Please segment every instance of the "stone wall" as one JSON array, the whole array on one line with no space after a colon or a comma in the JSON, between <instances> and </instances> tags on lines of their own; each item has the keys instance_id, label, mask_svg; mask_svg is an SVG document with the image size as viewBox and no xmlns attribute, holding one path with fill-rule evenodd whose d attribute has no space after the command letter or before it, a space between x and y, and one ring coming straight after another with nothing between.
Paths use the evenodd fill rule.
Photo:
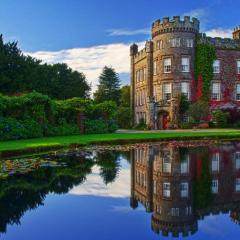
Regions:
<instances>
[{"instance_id":1,"label":"stone wall","mask_svg":"<svg viewBox=\"0 0 240 240\"><path fill-rule=\"evenodd\" d=\"M187 16L182 19L178 16L174 16L172 20L167 17L156 21L152 25L152 39L146 43L145 47L139 51L134 48L135 52L131 47L131 84L132 90L131 92L132 110L134 114L134 124L136 125L140 117L145 119L146 123L150 129L163 128L163 117L158 117L163 113L168 115L168 123L167 127L176 127L178 124L178 103L179 97L181 93L181 82L188 82L190 94L189 98L192 99L191 86L194 80L195 47L197 43L209 44L216 47L217 57L221 62L221 69L220 74L215 74L213 82L221 82L221 101L232 101L240 107L240 102L235 101L235 95L236 83L240 81L240 76L237 72L237 60L240 60L240 34L240 28L236 28L233 34L234 39L212 38L203 33L199 34L199 21L195 18L191 18ZM163 85L167 83L172 83L172 99L168 101L164 101L163 90ZM182 72L181 67L181 57L189 57L190 68L189 72ZM164 73L164 58L171 58L171 62L172 68L170 73ZM136 72L142 69L147 69L143 80L137 81L136 76ZM180 46L173 47L171 44L172 39L180 39ZM142 98L141 104L136 104L139 93ZM153 70L154 62L156 62L157 68L156 75ZM191 40L194 45L190 47L186 42ZM230 96L226 98L226 91L230 92Z\"/></svg>"},{"instance_id":2,"label":"stone wall","mask_svg":"<svg viewBox=\"0 0 240 240\"><path fill-rule=\"evenodd\" d=\"M217 59L220 60L220 73L216 74L214 74L213 82L217 82L221 83L221 100L224 101L235 101L235 93L236 83L240 83L240 76L237 72L237 60L240 60L240 51L236 50L227 50L217 49L216 51ZM227 90L227 88L229 92L229 96L224 96Z\"/></svg>"}]
</instances>

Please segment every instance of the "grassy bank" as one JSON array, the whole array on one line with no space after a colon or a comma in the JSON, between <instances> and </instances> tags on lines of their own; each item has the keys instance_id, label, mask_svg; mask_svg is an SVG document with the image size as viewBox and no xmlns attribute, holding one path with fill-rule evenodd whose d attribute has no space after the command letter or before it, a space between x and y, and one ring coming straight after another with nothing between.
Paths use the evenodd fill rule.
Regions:
<instances>
[{"instance_id":1,"label":"grassy bank","mask_svg":"<svg viewBox=\"0 0 240 240\"><path fill-rule=\"evenodd\" d=\"M216 139L221 140L236 139L240 139L240 132L234 132L234 129L229 132L224 131L210 132L159 132L152 132L130 133L122 133L104 134L84 135L66 136L56 137L42 138L23 140L8 141L4 142L0 142L0 151L3 156L8 156L15 152L15 153L34 152L55 149L63 147L67 147L71 145L77 144L81 145L90 144L98 144L107 143L111 144L116 143L124 143L141 141L157 141L176 140L207 139Z\"/></svg>"}]
</instances>

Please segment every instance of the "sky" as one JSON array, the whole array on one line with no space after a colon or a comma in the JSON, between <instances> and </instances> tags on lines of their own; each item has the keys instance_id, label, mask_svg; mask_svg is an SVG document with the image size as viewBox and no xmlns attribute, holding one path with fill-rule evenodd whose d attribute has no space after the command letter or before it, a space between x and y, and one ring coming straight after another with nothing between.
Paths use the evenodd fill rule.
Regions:
<instances>
[{"instance_id":1,"label":"sky","mask_svg":"<svg viewBox=\"0 0 240 240\"><path fill-rule=\"evenodd\" d=\"M150 31L151 23L157 19L161 19L165 16L171 17L177 15L183 16L188 15L199 18L201 22L201 31L206 32L210 36L231 37L232 29L240 24L240 19L239 14L240 4L240 0L173 0L169 1L157 0L117 0L43 0L39 1L35 0L0 0L0 33L2 33L5 41L18 41L20 47L24 52L42 60L48 63L63 62L68 64L73 69L85 73L87 79L95 91L98 81L98 77L102 69L105 65L114 67L119 74L122 84L129 84L130 61L129 56L129 46L133 43L138 43L140 48L144 46L144 42L150 38Z\"/></svg>"}]
</instances>

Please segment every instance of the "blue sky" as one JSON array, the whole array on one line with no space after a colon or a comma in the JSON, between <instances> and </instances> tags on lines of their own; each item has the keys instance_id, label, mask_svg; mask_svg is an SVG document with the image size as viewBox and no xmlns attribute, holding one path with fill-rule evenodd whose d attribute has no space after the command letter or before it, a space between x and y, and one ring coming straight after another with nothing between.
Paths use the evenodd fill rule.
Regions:
<instances>
[{"instance_id":1,"label":"blue sky","mask_svg":"<svg viewBox=\"0 0 240 240\"><path fill-rule=\"evenodd\" d=\"M149 30L152 22L157 19L165 16L184 15L189 15L197 17L201 20L201 29L212 36L221 36L226 37L231 36L231 29L240 23L239 11L240 7L240 1L234 0L174 0L170 1L154 0L140 0L136 1L124 0L45 0L39 1L33 0L0 0L0 31L4 36L7 41L17 40L20 46L24 51L42 59L48 63L59 61L66 62L74 69L85 72L90 82L92 82L94 89L97 82L97 76L104 65L112 65L119 73L124 83L128 82L129 66L128 48L130 43L135 42L141 43L149 38Z\"/></svg>"}]
</instances>

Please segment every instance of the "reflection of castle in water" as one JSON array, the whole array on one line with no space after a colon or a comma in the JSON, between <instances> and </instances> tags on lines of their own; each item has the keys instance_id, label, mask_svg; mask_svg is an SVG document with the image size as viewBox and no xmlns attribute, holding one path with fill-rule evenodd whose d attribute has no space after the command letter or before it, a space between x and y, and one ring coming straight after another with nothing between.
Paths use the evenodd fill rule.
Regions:
<instances>
[{"instance_id":1,"label":"reflection of castle in water","mask_svg":"<svg viewBox=\"0 0 240 240\"><path fill-rule=\"evenodd\" d=\"M135 209L140 201L145 207L147 212L152 212L152 230L157 233L161 232L165 237L170 233L174 236L194 234L198 229L198 219L202 219L206 216L210 214L228 213L230 210L230 216L233 221L239 223L240 217L240 144L231 144L218 147L184 148L180 148L175 146L154 146L145 145L131 151L131 206Z\"/></svg>"}]
</instances>

